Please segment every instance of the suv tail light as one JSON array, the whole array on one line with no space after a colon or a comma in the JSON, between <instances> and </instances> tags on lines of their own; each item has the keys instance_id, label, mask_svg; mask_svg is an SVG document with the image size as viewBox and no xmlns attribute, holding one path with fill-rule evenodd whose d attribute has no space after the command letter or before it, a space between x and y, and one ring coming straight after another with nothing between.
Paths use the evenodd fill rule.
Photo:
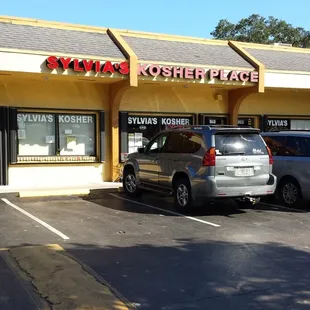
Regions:
<instances>
[{"instance_id":1,"label":"suv tail light","mask_svg":"<svg viewBox=\"0 0 310 310\"><path fill-rule=\"evenodd\" d=\"M213 147L212 147L208 149L205 154L202 161L202 166L215 166L216 154L215 148Z\"/></svg>"},{"instance_id":2,"label":"suv tail light","mask_svg":"<svg viewBox=\"0 0 310 310\"><path fill-rule=\"evenodd\" d=\"M267 150L269 158L269 165L273 165L274 163L273 157L271 151L269 147L267 145Z\"/></svg>"}]
</instances>

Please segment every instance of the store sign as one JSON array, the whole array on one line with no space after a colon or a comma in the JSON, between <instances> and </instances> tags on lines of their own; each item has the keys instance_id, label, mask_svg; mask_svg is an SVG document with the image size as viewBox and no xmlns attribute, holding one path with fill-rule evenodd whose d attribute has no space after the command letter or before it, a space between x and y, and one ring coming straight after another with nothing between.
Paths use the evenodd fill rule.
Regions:
<instances>
[{"instance_id":1,"label":"store sign","mask_svg":"<svg viewBox=\"0 0 310 310\"><path fill-rule=\"evenodd\" d=\"M227 118L225 117L209 117L205 116L204 119L204 124L207 125L226 125L227 121Z\"/></svg>"},{"instance_id":2,"label":"store sign","mask_svg":"<svg viewBox=\"0 0 310 310\"><path fill-rule=\"evenodd\" d=\"M289 130L291 126L290 121L290 119L268 119L266 123L266 130L268 131L285 130Z\"/></svg>"},{"instance_id":3,"label":"store sign","mask_svg":"<svg viewBox=\"0 0 310 310\"><path fill-rule=\"evenodd\" d=\"M52 114L43 114L33 113L35 114L27 113L23 114L18 112L17 117L17 121L19 122L34 123L51 123L55 120L54 119ZM84 124L88 124L93 123L93 117L91 116L79 115L58 115L58 119L59 123L65 123Z\"/></svg>"},{"instance_id":4,"label":"store sign","mask_svg":"<svg viewBox=\"0 0 310 310\"><path fill-rule=\"evenodd\" d=\"M97 60L91 60L81 59L83 60L61 57L51 56L46 59L46 66L52 70L60 68L64 70L71 69L76 72L88 72L93 71L96 73L111 73L109 74L119 73L123 75L129 74L129 66L128 62L123 62L111 64L113 63L109 61L102 63Z\"/></svg>"},{"instance_id":5,"label":"store sign","mask_svg":"<svg viewBox=\"0 0 310 310\"><path fill-rule=\"evenodd\" d=\"M188 125L190 124L190 120L189 118L169 117L145 117L141 116L137 117L133 117L129 116L128 119L128 124L131 125L142 125L157 125L157 124L165 126L183 126Z\"/></svg>"},{"instance_id":6,"label":"store sign","mask_svg":"<svg viewBox=\"0 0 310 310\"><path fill-rule=\"evenodd\" d=\"M155 77L160 76L172 78L197 79L203 79L207 77L210 80L217 79L221 81L234 81L247 82L258 83L259 75L257 71L243 71L239 72L235 70L228 71L221 69L213 69L207 70L203 68L190 68L186 67L166 66L161 66L153 64L152 65L144 64L140 64L138 70L138 75L149 76Z\"/></svg>"},{"instance_id":7,"label":"store sign","mask_svg":"<svg viewBox=\"0 0 310 310\"><path fill-rule=\"evenodd\" d=\"M173 66L161 66L157 64L138 64L138 68L137 72L139 76L145 76L156 77L160 76L168 78L179 78L193 80L200 80L206 78L210 80L216 79L222 81L233 81L257 83L259 79L259 73L256 71L242 71L232 70L228 71L223 69L214 69L196 68ZM104 73L113 74L118 73L124 75L128 75L130 71L129 64L128 62L113 63L109 61L103 62L96 60L79 59L68 57L63 57L49 56L46 60L46 65L50 70L59 69L66 70L71 69L76 72L88 72L92 71L96 73Z\"/></svg>"},{"instance_id":8,"label":"store sign","mask_svg":"<svg viewBox=\"0 0 310 310\"><path fill-rule=\"evenodd\" d=\"M254 122L254 119L252 118L239 118L238 121L238 126L253 126Z\"/></svg>"}]
</instances>

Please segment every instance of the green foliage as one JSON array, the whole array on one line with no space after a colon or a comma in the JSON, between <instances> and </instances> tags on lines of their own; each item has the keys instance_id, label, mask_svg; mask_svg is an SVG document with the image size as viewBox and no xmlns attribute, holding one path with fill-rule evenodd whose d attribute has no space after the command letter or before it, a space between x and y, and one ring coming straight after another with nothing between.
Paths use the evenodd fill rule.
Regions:
<instances>
[{"instance_id":1,"label":"green foliage","mask_svg":"<svg viewBox=\"0 0 310 310\"><path fill-rule=\"evenodd\" d=\"M271 16L267 18L261 16L257 14L253 14L248 17L241 19L238 23L234 24L225 19L220 20L215 28L211 33L212 36L217 39L228 40L232 40L244 42L249 42L266 44L281 43L291 44L296 47L310 48L310 32L301 27L295 27L283 20L278 19Z\"/></svg>"}]
</instances>

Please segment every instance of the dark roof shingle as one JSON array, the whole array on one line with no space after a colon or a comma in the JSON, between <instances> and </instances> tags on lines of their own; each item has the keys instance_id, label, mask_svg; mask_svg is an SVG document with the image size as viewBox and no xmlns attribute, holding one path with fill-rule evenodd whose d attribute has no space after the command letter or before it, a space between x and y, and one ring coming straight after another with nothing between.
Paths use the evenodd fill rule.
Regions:
<instances>
[{"instance_id":1,"label":"dark roof shingle","mask_svg":"<svg viewBox=\"0 0 310 310\"><path fill-rule=\"evenodd\" d=\"M302 53L286 51L269 50L250 48L245 49L259 61L265 65L266 69L276 70L297 71L301 71L310 72L310 53Z\"/></svg>"},{"instance_id":2,"label":"dark roof shingle","mask_svg":"<svg viewBox=\"0 0 310 310\"><path fill-rule=\"evenodd\" d=\"M103 57L124 58L124 56L107 34L101 33L62 29L45 27L5 23L0 23L0 47L5 48L19 49L63 53L85 55L89 55Z\"/></svg>"},{"instance_id":3,"label":"dark roof shingle","mask_svg":"<svg viewBox=\"0 0 310 310\"><path fill-rule=\"evenodd\" d=\"M139 60L147 60L157 62L166 62L183 63L220 66L233 67L253 68L250 64L235 52L227 45L222 45L204 44L188 42L173 41L144 38L127 36L123 35L124 40L128 43L137 55Z\"/></svg>"}]
</instances>

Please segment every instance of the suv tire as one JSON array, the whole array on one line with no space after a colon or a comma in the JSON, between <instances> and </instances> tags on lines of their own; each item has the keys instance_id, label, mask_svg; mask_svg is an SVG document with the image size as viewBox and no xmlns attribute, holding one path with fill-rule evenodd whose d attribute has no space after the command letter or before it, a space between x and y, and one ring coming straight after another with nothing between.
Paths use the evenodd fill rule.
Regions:
<instances>
[{"instance_id":1,"label":"suv tire","mask_svg":"<svg viewBox=\"0 0 310 310\"><path fill-rule=\"evenodd\" d=\"M135 173L133 169L132 168L128 168L124 170L123 177L123 187L124 191L128 196L132 197L136 197L140 195L141 193L141 191L138 185L137 186L137 181Z\"/></svg>"},{"instance_id":2,"label":"suv tire","mask_svg":"<svg viewBox=\"0 0 310 310\"><path fill-rule=\"evenodd\" d=\"M189 180L186 178L182 178L178 180L177 180L174 187L174 200L175 208L179 211L185 213L187 213L191 208L193 203L192 199L191 190L191 186Z\"/></svg>"},{"instance_id":3,"label":"suv tire","mask_svg":"<svg viewBox=\"0 0 310 310\"><path fill-rule=\"evenodd\" d=\"M278 188L276 198L279 203L288 207L296 207L300 206L302 199L301 190L299 184L294 178L288 177L281 181Z\"/></svg>"}]
</instances>

